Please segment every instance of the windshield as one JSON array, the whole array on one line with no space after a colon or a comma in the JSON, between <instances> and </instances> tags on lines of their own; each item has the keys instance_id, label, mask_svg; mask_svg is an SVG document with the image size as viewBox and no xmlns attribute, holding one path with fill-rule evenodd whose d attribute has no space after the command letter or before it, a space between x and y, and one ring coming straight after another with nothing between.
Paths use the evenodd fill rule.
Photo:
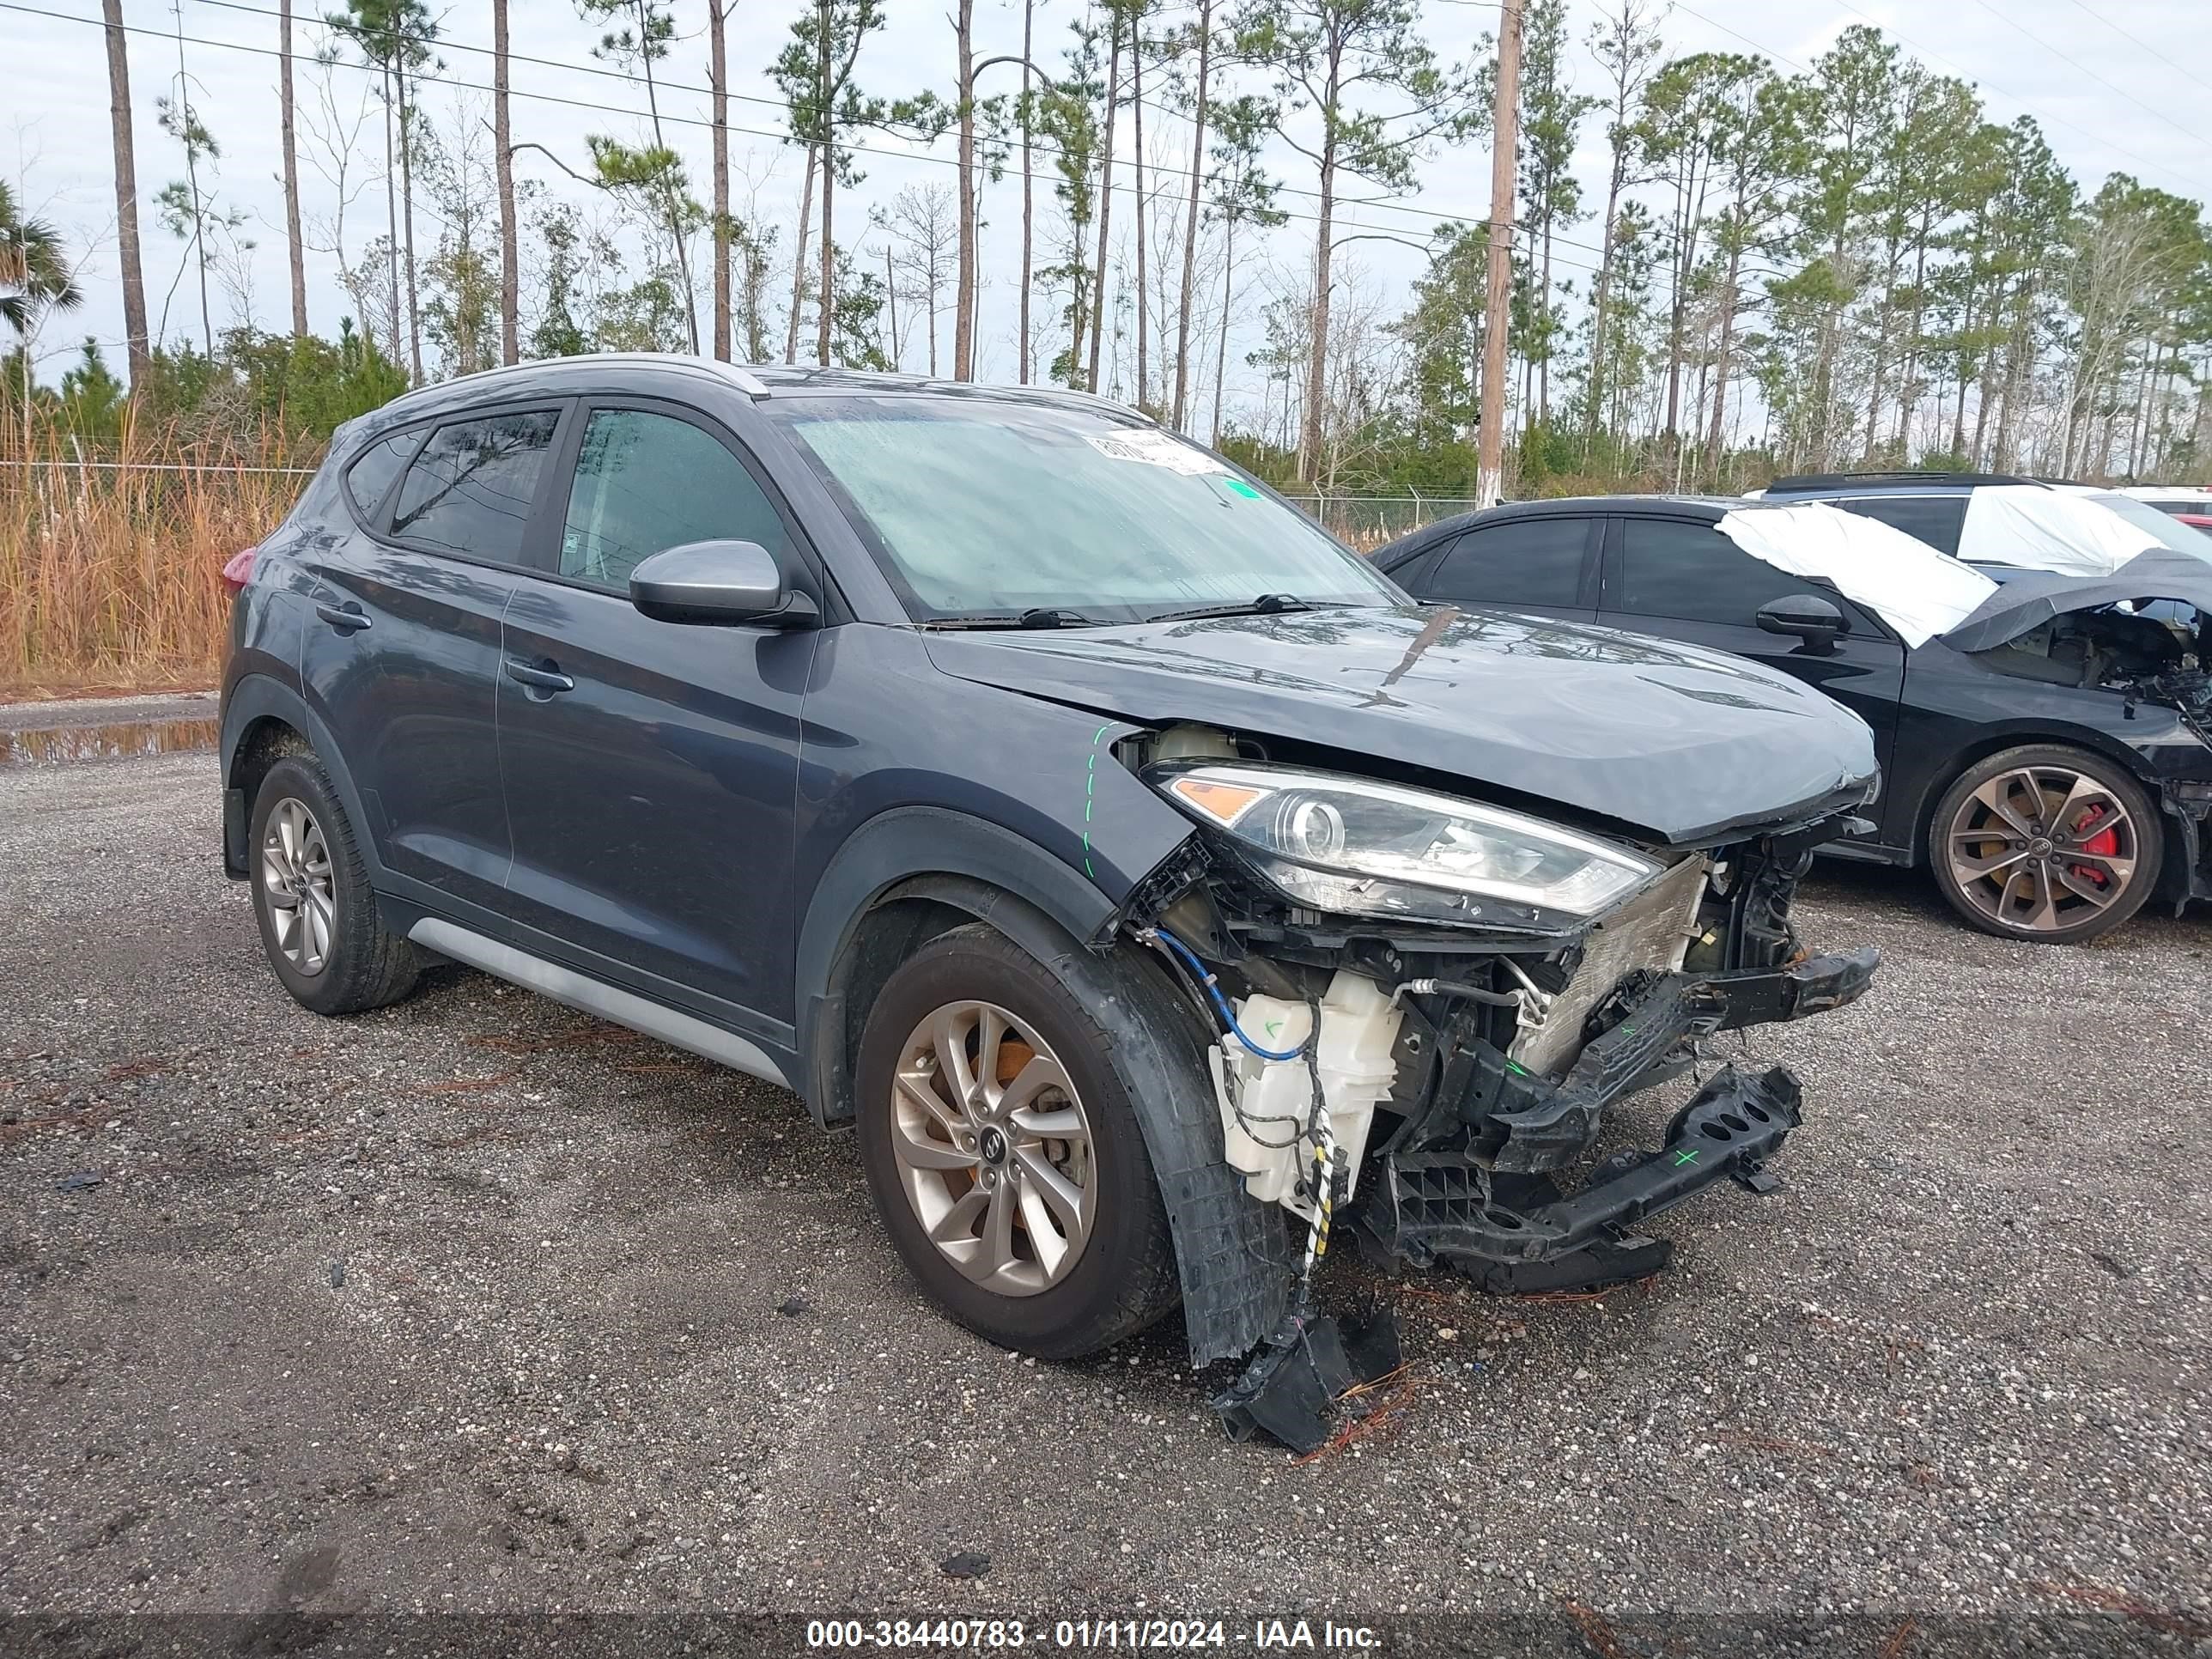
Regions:
<instances>
[{"instance_id":1,"label":"windshield","mask_svg":"<svg viewBox=\"0 0 2212 1659\"><path fill-rule=\"evenodd\" d=\"M2200 558L2212 558L2212 546L2203 535L2145 501L2112 491L2093 492L2088 498L2125 519L2136 528L2144 532L2154 544Z\"/></svg>"},{"instance_id":2,"label":"windshield","mask_svg":"<svg viewBox=\"0 0 2212 1659\"><path fill-rule=\"evenodd\" d=\"M1213 606L1382 605L1404 602L1399 591L1306 518L1195 445L1111 412L1014 402L888 396L769 400L763 406L799 443L921 622L1064 611L1068 621L1127 621Z\"/></svg>"}]
</instances>

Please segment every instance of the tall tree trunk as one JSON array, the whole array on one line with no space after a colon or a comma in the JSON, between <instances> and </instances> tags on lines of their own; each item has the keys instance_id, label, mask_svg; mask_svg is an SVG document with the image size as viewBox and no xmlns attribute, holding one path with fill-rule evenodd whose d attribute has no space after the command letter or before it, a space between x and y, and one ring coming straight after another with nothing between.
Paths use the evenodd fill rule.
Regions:
<instances>
[{"instance_id":1,"label":"tall tree trunk","mask_svg":"<svg viewBox=\"0 0 2212 1659\"><path fill-rule=\"evenodd\" d=\"M493 0L495 58L495 139L501 238L501 362L512 366L520 361L519 319L519 236L513 164L509 88L508 0Z\"/></svg>"},{"instance_id":2,"label":"tall tree trunk","mask_svg":"<svg viewBox=\"0 0 2212 1659\"><path fill-rule=\"evenodd\" d=\"M725 362L732 358L732 281L731 277L732 226L730 206L728 94L726 27L729 8L725 0L708 0L710 33L710 71L712 86L714 227L714 356Z\"/></svg>"},{"instance_id":3,"label":"tall tree trunk","mask_svg":"<svg viewBox=\"0 0 2212 1659\"><path fill-rule=\"evenodd\" d=\"M817 149L810 143L807 152L802 193L801 213L794 251L793 287L788 317L784 362L795 364L802 312L817 166Z\"/></svg>"},{"instance_id":4,"label":"tall tree trunk","mask_svg":"<svg viewBox=\"0 0 2212 1659\"><path fill-rule=\"evenodd\" d=\"M1131 17L1131 70L1133 153L1136 311L1136 394L1133 401L1139 408L1145 407L1149 393L1149 320L1146 264L1148 204L1146 196L1143 111L1141 77L1143 57L1142 31L1143 12L1141 6Z\"/></svg>"},{"instance_id":5,"label":"tall tree trunk","mask_svg":"<svg viewBox=\"0 0 2212 1659\"><path fill-rule=\"evenodd\" d=\"M818 274L819 291L817 296L817 364L825 367L830 365L835 307L835 249L833 224L835 167L826 161L821 171L822 220Z\"/></svg>"},{"instance_id":6,"label":"tall tree trunk","mask_svg":"<svg viewBox=\"0 0 2212 1659\"><path fill-rule=\"evenodd\" d=\"M422 352L416 264L411 202L411 139L410 130L413 110L407 95L405 75L403 69L398 78L399 92L399 151L406 299L411 373L415 384L422 384L426 379Z\"/></svg>"},{"instance_id":7,"label":"tall tree trunk","mask_svg":"<svg viewBox=\"0 0 2212 1659\"><path fill-rule=\"evenodd\" d=\"M1121 63L1120 14L1109 9L1109 72L1102 148L1097 242L1085 390L1098 392L1104 317L1114 153L1115 122L1119 97Z\"/></svg>"},{"instance_id":8,"label":"tall tree trunk","mask_svg":"<svg viewBox=\"0 0 2212 1659\"><path fill-rule=\"evenodd\" d=\"M1730 367L1741 264L1741 251L1732 248L1721 295L1721 308L1717 324L1711 412L1706 447L1706 467L1714 489L1720 489L1724 439L1725 400Z\"/></svg>"},{"instance_id":9,"label":"tall tree trunk","mask_svg":"<svg viewBox=\"0 0 2212 1659\"><path fill-rule=\"evenodd\" d=\"M1211 38L1210 32L1214 0L1200 0L1197 34L1198 54L1192 147L1175 350L1176 379L1171 410L1172 422L1177 430L1186 430L1187 416L1188 362L1194 293L1195 259L1200 220L1201 178L1204 171ZM1224 310L1224 337L1228 317Z\"/></svg>"},{"instance_id":10,"label":"tall tree trunk","mask_svg":"<svg viewBox=\"0 0 2212 1659\"><path fill-rule=\"evenodd\" d=\"M1018 297L1018 384L1028 385L1032 376L1033 354L1030 319L1033 247L1033 210L1031 67L1035 0L1024 0L1023 45L1023 99L1021 110L1023 204L1020 292Z\"/></svg>"},{"instance_id":11,"label":"tall tree trunk","mask_svg":"<svg viewBox=\"0 0 2212 1659\"><path fill-rule=\"evenodd\" d=\"M292 330L296 337L305 337L309 332L295 131L295 100L292 46L292 0L279 0L280 129L283 191L286 219Z\"/></svg>"},{"instance_id":12,"label":"tall tree trunk","mask_svg":"<svg viewBox=\"0 0 2212 1659\"><path fill-rule=\"evenodd\" d=\"M1225 362L1231 324L1235 269L1233 244L1235 217L1231 214L1224 222L1224 302L1217 346L1210 447L1218 450L1223 433L1223 405L1225 381Z\"/></svg>"},{"instance_id":13,"label":"tall tree trunk","mask_svg":"<svg viewBox=\"0 0 2212 1659\"><path fill-rule=\"evenodd\" d=\"M1592 325L1587 406L1584 424L1583 459L1587 463L1604 410L1607 337L1620 198L1625 185L1626 149L1616 144L1608 179L1608 191L1601 235L1601 258L1593 295Z\"/></svg>"},{"instance_id":14,"label":"tall tree trunk","mask_svg":"<svg viewBox=\"0 0 2212 1659\"><path fill-rule=\"evenodd\" d=\"M1320 199L1314 265L1314 287L1310 320L1309 358L1306 367L1304 405L1296 456L1296 473L1300 483L1314 483L1317 475L1324 435L1323 415L1327 388L1327 355L1333 268L1333 233L1335 141L1334 136L1324 138L1323 156L1319 173Z\"/></svg>"},{"instance_id":15,"label":"tall tree trunk","mask_svg":"<svg viewBox=\"0 0 2212 1659\"><path fill-rule=\"evenodd\" d=\"M143 389L144 377L150 367L150 349L137 209L127 49L120 0L103 0L106 54L111 96L111 123L118 246L129 377L133 393Z\"/></svg>"},{"instance_id":16,"label":"tall tree trunk","mask_svg":"<svg viewBox=\"0 0 2212 1659\"><path fill-rule=\"evenodd\" d=\"M889 322L890 350L887 353L894 372L902 369L902 343L898 329L896 311L897 295L890 242L887 239L883 248L885 268L884 283L885 302Z\"/></svg>"},{"instance_id":17,"label":"tall tree trunk","mask_svg":"<svg viewBox=\"0 0 2212 1659\"><path fill-rule=\"evenodd\" d=\"M957 95L958 122L957 179L957 243L956 252L956 308L952 372L956 380L964 381L975 379L973 330L977 276L977 243L978 228L973 25L974 0L956 0Z\"/></svg>"},{"instance_id":18,"label":"tall tree trunk","mask_svg":"<svg viewBox=\"0 0 2212 1659\"><path fill-rule=\"evenodd\" d=\"M697 322L695 289L689 264L688 246L682 223L681 204L672 185L664 187L664 210L667 216L683 293L690 350L696 356L700 350L700 333ZM657 100L657 87L653 74L649 12L650 0L636 0L638 38L643 83L647 94L648 112L656 148L666 149Z\"/></svg>"},{"instance_id":19,"label":"tall tree trunk","mask_svg":"<svg viewBox=\"0 0 2212 1659\"><path fill-rule=\"evenodd\" d=\"M817 301L817 362L825 368L830 364L834 305L835 252L833 216L836 163L834 100L836 89L831 78L830 0L817 0L818 58L817 86L822 101L820 112L822 150L820 167L822 215Z\"/></svg>"},{"instance_id":20,"label":"tall tree trunk","mask_svg":"<svg viewBox=\"0 0 2212 1659\"><path fill-rule=\"evenodd\" d=\"M1542 231L1541 278L1539 308L1538 342L1543 353L1538 367L1537 408L1539 422L1548 425L1548 375L1550 357L1553 354L1551 304L1553 267L1553 216L1549 204L1551 191L1547 184Z\"/></svg>"},{"instance_id":21,"label":"tall tree trunk","mask_svg":"<svg viewBox=\"0 0 2212 1659\"><path fill-rule=\"evenodd\" d=\"M397 170L394 142L397 100L393 88L392 65L386 64L382 71L385 111L386 167L385 171L387 202L387 265L389 319L387 332L390 360L395 367L404 361L403 354Z\"/></svg>"}]
</instances>

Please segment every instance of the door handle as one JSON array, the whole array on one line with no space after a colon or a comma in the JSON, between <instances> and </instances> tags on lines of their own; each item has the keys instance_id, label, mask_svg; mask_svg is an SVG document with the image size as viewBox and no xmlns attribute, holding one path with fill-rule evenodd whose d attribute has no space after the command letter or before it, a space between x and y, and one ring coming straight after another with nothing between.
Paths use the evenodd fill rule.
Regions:
<instances>
[{"instance_id":1,"label":"door handle","mask_svg":"<svg viewBox=\"0 0 2212 1659\"><path fill-rule=\"evenodd\" d=\"M334 605L318 602L314 607L319 618L347 635L372 626L372 618L356 606Z\"/></svg>"},{"instance_id":2,"label":"door handle","mask_svg":"<svg viewBox=\"0 0 2212 1659\"><path fill-rule=\"evenodd\" d=\"M505 662L505 671L510 678L526 685L550 693L565 692L574 689L574 682L572 678L549 668L542 668L509 657Z\"/></svg>"}]
</instances>

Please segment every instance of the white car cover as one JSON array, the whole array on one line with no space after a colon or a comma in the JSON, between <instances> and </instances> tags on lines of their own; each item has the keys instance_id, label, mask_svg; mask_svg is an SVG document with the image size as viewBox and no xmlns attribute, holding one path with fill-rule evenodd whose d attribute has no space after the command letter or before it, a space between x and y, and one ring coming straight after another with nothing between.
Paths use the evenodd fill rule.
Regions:
<instances>
[{"instance_id":1,"label":"white car cover","mask_svg":"<svg viewBox=\"0 0 2212 1659\"><path fill-rule=\"evenodd\" d=\"M1995 564L2083 576L2106 576L2157 544L2156 538L2082 492L2029 485L1984 485L1971 492L1957 555L1967 562Z\"/></svg>"},{"instance_id":2,"label":"white car cover","mask_svg":"<svg viewBox=\"0 0 2212 1659\"><path fill-rule=\"evenodd\" d=\"M1844 594L1874 611L1913 648L1959 624L1995 592L1997 585L1984 574L1887 524L1817 502L1734 509L1723 516L1717 527L1746 552L1792 574L1824 579Z\"/></svg>"}]
</instances>

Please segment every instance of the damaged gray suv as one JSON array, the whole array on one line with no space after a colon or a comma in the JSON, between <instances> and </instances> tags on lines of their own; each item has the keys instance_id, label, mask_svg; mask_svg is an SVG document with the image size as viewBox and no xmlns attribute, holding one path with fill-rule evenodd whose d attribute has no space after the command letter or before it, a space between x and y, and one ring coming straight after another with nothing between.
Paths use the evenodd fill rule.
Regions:
<instances>
[{"instance_id":1,"label":"damaged gray suv","mask_svg":"<svg viewBox=\"0 0 2212 1659\"><path fill-rule=\"evenodd\" d=\"M1734 658L1584 626L1419 606L1254 479L1139 416L1086 396L664 358L609 356L526 365L422 390L347 428L238 596L223 712L226 868L250 885L269 963L301 1004L337 1016L394 1002L437 960L468 964L793 1090L823 1127L851 1125L883 1223L907 1266L951 1314L997 1343L1050 1358L1091 1353L1182 1305L1193 1362L1313 1356L1312 1266L1347 1225L1382 1260L1459 1270L1501 1291L1620 1279L1665 1261L1638 1224L1723 1181L1759 1191L1801 1106L1788 1071L1711 1073L1651 1149L1616 1153L1573 1181L1618 1102L1685 1070L1713 1032L1826 1011L1862 994L1876 952L1809 953L1790 921L1799 875L1876 787L1867 726L1805 684Z\"/></svg>"}]
</instances>

